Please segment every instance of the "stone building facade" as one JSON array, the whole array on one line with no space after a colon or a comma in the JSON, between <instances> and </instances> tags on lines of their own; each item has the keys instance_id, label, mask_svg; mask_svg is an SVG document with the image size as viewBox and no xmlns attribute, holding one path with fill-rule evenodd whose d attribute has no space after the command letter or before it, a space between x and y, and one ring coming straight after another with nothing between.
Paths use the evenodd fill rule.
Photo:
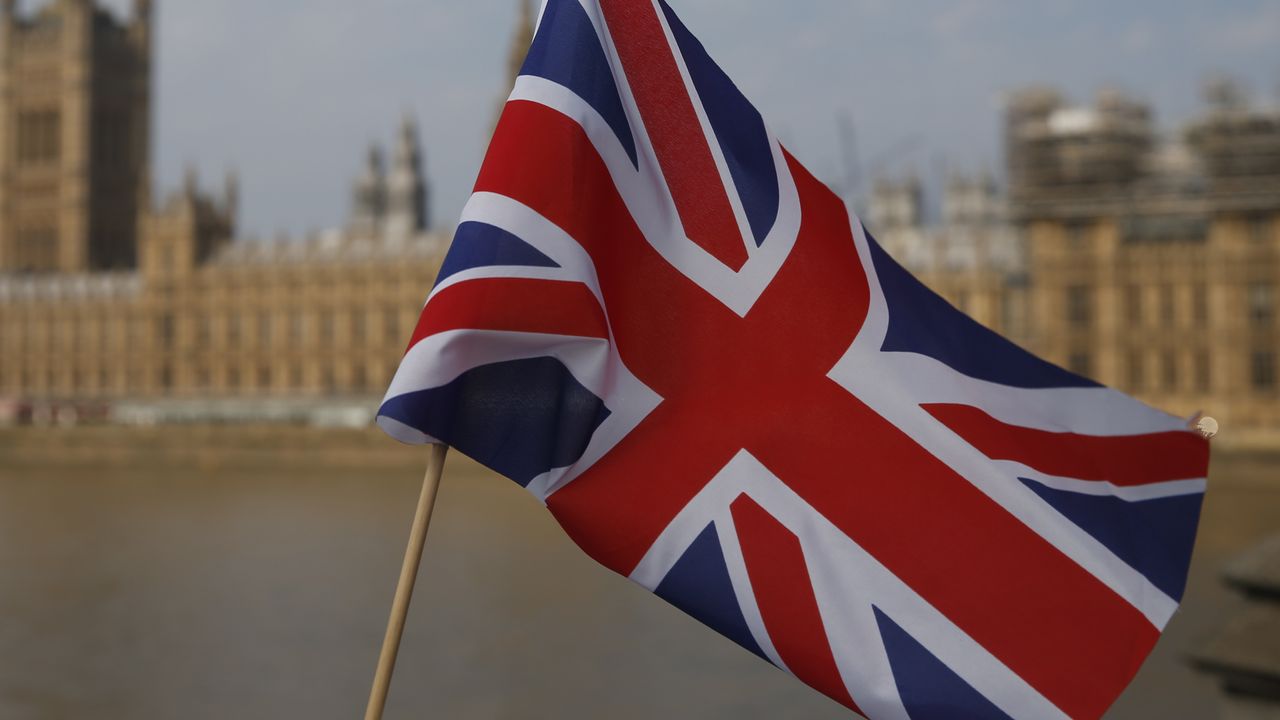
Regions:
<instances>
[{"instance_id":1,"label":"stone building facade","mask_svg":"<svg viewBox=\"0 0 1280 720\"><path fill-rule=\"evenodd\" d=\"M1006 112L1007 191L1002 198L989 180L954 180L947 185L941 224L924 223L919 182L879 183L873 193L868 221L889 252L960 309L1051 361L1179 414L1212 413L1234 437L1280 443L1280 110L1252 107L1228 84L1211 87L1207 110L1174 137L1161 137L1146 106L1115 92L1103 92L1092 107L1070 106L1054 91L1036 87L1015 95Z\"/></svg>"},{"instance_id":2,"label":"stone building facade","mask_svg":"<svg viewBox=\"0 0 1280 720\"><path fill-rule=\"evenodd\" d=\"M1051 91L1031 90L1016 97L1009 108L1006 127L1012 219L1025 235L1029 292L1027 344L1045 357L1183 415L1205 410L1236 431L1280 432L1280 109L1252 108L1228 85L1210 88L1208 109L1172 139L1157 135L1147 107L1113 92L1103 92L1092 108L1069 107Z\"/></svg>"},{"instance_id":3,"label":"stone building facade","mask_svg":"<svg viewBox=\"0 0 1280 720\"><path fill-rule=\"evenodd\" d=\"M152 9L150 0L133 0L133 18L124 23L89 0L55 0L28 18L18 15L14 0L0 0L0 271L41 271L82 272L135 266L139 223L149 195L150 96Z\"/></svg>"},{"instance_id":4,"label":"stone building facade","mask_svg":"<svg viewBox=\"0 0 1280 720\"><path fill-rule=\"evenodd\" d=\"M218 199L200 191L193 172L182 189L160 205L152 206L147 173L150 2L135 0L132 20L124 23L88 0L53 0L30 17L19 17L11 0L0 0L4 34L0 38L0 301L0 397L39 402L104 402L157 398L292 398L378 395L386 386L442 258L445 240L428 232L426 184L416 126L409 117L402 124L387 173L378 158L355 183L350 227L295 242L234 241L237 187L232 177Z\"/></svg>"},{"instance_id":5,"label":"stone building facade","mask_svg":"<svg viewBox=\"0 0 1280 720\"><path fill-rule=\"evenodd\" d=\"M445 239L417 229L411 236L391 240L337 231L298 242L234 242L230 203L201 195L192 183L143 219L138 268L115 272L0 275L0 396L45 400L102 400L150 398L366 396L380 394L393 372L442 257Z\"/></svg>"}]
</instances>

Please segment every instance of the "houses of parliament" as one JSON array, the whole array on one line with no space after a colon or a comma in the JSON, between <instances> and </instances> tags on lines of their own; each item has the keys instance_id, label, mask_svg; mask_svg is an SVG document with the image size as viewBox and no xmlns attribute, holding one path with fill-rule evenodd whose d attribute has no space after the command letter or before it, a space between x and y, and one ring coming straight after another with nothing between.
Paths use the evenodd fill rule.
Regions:
<instances>
[{"instance_id":1,"label":"houses of parliament","mask_svg":"<svg viewBox=\"0 0 1280 720\"><path fill-rule=\"evenodd\" d=\"M150 149L153 3L135 0L125 21L90 0L52 0L29 17L19 17L13 0L0 0L0 396L31 402L165 398L280 398L378 395L391 375L441 260L446 240L429 232L422 156L414 123L406 117L387 163L379 149L370 149L366 171L355 181L350 226L303 242L255 243L235 241L238 186L233 176L217 194L204 193L191 172L183 187L159 204L152 204Z\"/></svg>"},{"instance_id":2,"label":"houses of parliament","mask_svg":"<svg viewBox=\"0 0 1280 720\"><path fill-rule=\"evenodd\" d=\"M150 168L153 2L134 0L127 20L87 0L52 0L24 17L11 0L0 0L0 403L282 402L346 397L373 405L393 372L446 248L447 237L429 231L422 153L412 119L403 121L391 153L370 150L366 170L355 180L348 226L304 241L255 244L236 239L237 183L230 177L216 194L203 191L193 176L162 202L155 202ZM1211 87L1202 114L1172 136L1158 131L1149 107L1117 92L1103 92L1092 105L1074 105L1049 88L1016 93L1005 107L1005 191L989 178L953 178L947 183L941 223L925 223L921 186L915 179L878 182L869 199L868 225L889 252L958 308L1044 357L1180 415L1206 410L1222 422L1225 437L1280 446L1280 109L1259 107L1225 81ZM533 31L525 4L510 57L513 76Z\"/></svg>"}]
</instances>

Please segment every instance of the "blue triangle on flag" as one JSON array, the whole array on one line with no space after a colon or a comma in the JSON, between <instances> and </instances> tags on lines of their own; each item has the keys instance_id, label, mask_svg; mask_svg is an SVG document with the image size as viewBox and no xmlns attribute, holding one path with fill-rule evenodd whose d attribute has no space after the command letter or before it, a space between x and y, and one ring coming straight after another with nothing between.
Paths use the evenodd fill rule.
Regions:
<instances>
[{"instance_id":1,"label":"blue triangle on flag","mask_svg":"<svg viewBox=\"0 0 1280 720\"><path fill-rule=\"evenodd\" d=\"M561 361L551 356L486 364L471 369L446 385L398 395L385 402L378 413L424 432L525 487L538 476L550 470L569 466L580 459L595 431L611 413L596 395L579 383Z\"/></svg>"},{"instance_id":2,"label":"blue triangle on flag","mask_svg":"<svg viewBox=\"0 0 1280 720\"><path fill-rule=\"evenodd\" d=\"M1058 367L1022 349L1009 340L962 313L912 275L895 260L868 233L868 242L873 264L890 311L889 326L881 349L885 352L910 352L930 357L969 377L1022 388L1098 387L1097 383Z\"/></svg>"},{"instance_id":3,"label":"blue triangle on flag","mask_svg":"<svg viewBox=\"0 0 1280 720\"><path fill-rule=\"evenodd\" d=\"M876 618L903 706L913 720L932 720L936 718L964 718L968 720L1010 720L1008 715L994 705L880 610L873 606Z\"/></svg>"},{"instance_id":4,"label":"blue triangle on flag","mask_svg":"<svg viewBox=\"0 0 1280 720\"><path fill-rule=\"evenodd\" d=\"M541 18L537 34L527 54L521 75L540 77L563 86L581 98L600 114L621 142L633 165L637 165L636 146L613 74L594 26L581 4L576 0L549 0Z\"/></svg>"},{"instance_id":5,"label":"blue triangle on flag","mask_svg":"<svg viewBox=\"0 0 1280 720\"><path fill-rule=\"evenodd\" d=\"M660 597L763 659L768 660L756 642L744 618L730 578L715 524L711 523L705 528L671 569L654 592Z\"/></svg>"},{"instance_id":6,"label":"blue triangle on flag","mask_svg":"<svg viewBox=\"0 0 1280 720\"><path fill-rule=\"evenodd\" d=\"M462 223L457 229L453 243L437 276L436 282L437 286L446 278L457 273L479 267L504 266L561 267L556 262L514 234L490 224L472 221Z\"/></svg>"},{"instance_id":7,"label":"blue triangle on flag","mask_svg":"<svg viewBox=\"0 0 1280 720\"><path fill-rule=\"evenodd\" d=\"M1138 501L1128 501L1111 495L1097 496L1055 489L1025 478L1019 479L1064 516L1095 538L1173 599L1181 600L1184 591L1203 495L1199 493Z\"/></svg>"}]
</instances>

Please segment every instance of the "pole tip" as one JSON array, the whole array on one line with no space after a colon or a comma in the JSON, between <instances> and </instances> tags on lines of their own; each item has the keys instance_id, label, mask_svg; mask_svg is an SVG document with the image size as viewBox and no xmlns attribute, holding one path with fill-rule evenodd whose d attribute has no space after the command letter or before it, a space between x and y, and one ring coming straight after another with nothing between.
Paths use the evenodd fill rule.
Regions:
<instances>
[{"instance_id":1,"label":"pole tip","mask_svg":"<svg viewBox=\"0 0 1280 720\"><path fill-rule=\"evenodd\" d=\"M1200 415L1191 423L1191 427L1198 432L1207 440L1214 438L1219 433L1219 423L1212 417Z\"/></svg>"}]
</instances>

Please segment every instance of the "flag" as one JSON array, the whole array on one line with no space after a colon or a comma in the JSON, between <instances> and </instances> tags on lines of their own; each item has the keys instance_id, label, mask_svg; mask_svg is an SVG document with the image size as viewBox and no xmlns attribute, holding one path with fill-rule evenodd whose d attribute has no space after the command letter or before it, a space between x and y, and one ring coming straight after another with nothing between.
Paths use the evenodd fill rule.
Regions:
<instances>
[{"instance_id":1,"label":"flag","mask_svg":"<svg viewBox=\"0 0 1280 720\"><path fill-rule=\"evenodd\" d=\"M1181 420L1035 357L953 309L888 256L838 197L810 175L768 130L762 118L663 0L546 0L525 64L507 103L450 250L378 416L381 427L403 442L445 442L527 488L586 553L842 704L871 718L1097 718L1128 684L1176 609L1183 589L1207 472L1208 444Z\"/></svg>"}]
</instances>

